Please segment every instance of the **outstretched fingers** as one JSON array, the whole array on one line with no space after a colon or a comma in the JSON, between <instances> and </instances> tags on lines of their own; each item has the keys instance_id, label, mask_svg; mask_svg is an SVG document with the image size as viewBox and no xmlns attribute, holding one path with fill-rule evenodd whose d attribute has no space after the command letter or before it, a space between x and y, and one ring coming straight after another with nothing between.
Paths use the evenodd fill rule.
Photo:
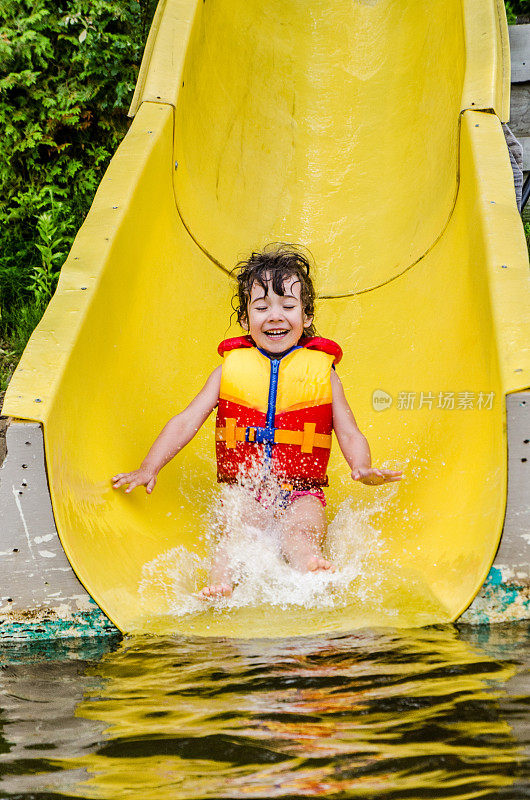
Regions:
<instances>
[{"instance_id":1,"label":"outstretched fingers","mask_svg":"<svg viewBox=\"0 0 530 800\"><path fill-rule=\"evenodd\" d=\"M403 475L402 471L373 468L372 467L367 469L358 468L351 472L353 480L360 481L367 485L380 485L387 482L400 481Z\"/></svg>"},{"instance_id":2,"label":"outstretched fingers","mask_svg":"<svg viewBox=\"0 0 530 800\"><path fill-rule=\"evenodd\" d=\"M114 485L115 489L128 484L128 488L125 489L125 493L129 493L132 489L141 484L139 481L132 478L129 475L125 475L119 479Z\"/></svg>"},{"instance_id":3,"label":"outstretched fingers","mask_svg":"<svg viewBox=\"0 0 530 800\"><path fill-rule=\"evenodd\" d=\"M128 484L128 488L124 492L129 493L136 487L144 485L146 486L146 492L150 494L156 485L156 476L150 476L137 471L129 473L119 473L112 477L113 488L116 489Z\"/></svg>"},{"instance_id":4,"label":"outstretched fingers","mask_svg":"<svg viewBox=\"0 0 530 800\"><path fill-rule=\"evenodd\" d=\"M113 488L118 488L125 484L130 483L130 473L120 473L112 477Z\"/></svg>"},{"instance_id":5,"label":"outstretched fingers","mask_svg":"<svg viewBox=\"0 0 530 800\"><path fill-rule=\"evenodd\" d=\"M392 481L401 480L403 475L402 471L395 471L383 469L385 470L381 470L383 476L386 481Z\"/></svg>"}]
</instances>

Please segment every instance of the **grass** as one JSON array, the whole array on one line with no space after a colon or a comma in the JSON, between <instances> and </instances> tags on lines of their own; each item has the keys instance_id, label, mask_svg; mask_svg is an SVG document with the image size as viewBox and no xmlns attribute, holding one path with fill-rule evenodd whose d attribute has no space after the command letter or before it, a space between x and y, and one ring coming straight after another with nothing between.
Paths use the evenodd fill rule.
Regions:
<instances>
[{"instance_id":1,"label":"grass","mask_svg":"<svg viewBox=\"0 0 530 800\"><path fill-rule=\"evenodd\" d=\"M9 313L9 318L3 320L3 331L0 335L0 391L5 391L29 339L34 329L40 320L45 310L44 306L33 302L24 305L20 305Z\"/></svg>"}]
</instances>

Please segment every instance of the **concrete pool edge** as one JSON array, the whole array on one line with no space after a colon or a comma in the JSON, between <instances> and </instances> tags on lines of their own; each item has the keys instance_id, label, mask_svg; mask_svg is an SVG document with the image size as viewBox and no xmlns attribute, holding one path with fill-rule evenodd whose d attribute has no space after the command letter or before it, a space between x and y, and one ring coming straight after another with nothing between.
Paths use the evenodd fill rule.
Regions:
<instances>
[{"instance_id":1,"label":"concrete pool edge","mask_svg":"<svg viewBox=\"0 0 530 800\"><path fill-rule=\"evenodd\" d=\"M0 469L0 506L2 522L0 537L0 639L47 638L98 635L116 632L116 628L103 613L78 580L65 554L56 529L49 490L45 462L43 431L41 423L8 421L6 432L6 455Z\"/></svg>"},{"instance_id":2,"label":"concrete pool edge","mask_svg":"<svg viewBox=\"0 0 530 800\"><path fill-rule=\"evenodd\" d=\"M459 617L459 621L477 624L512 622L530 618L530 482L529 478L530 430L530 391L522 391L506 395L507 455L507 472L508 480L506 509L501 540L491 568L484 584L468 609Z\"/></svg>"}]
</instances>

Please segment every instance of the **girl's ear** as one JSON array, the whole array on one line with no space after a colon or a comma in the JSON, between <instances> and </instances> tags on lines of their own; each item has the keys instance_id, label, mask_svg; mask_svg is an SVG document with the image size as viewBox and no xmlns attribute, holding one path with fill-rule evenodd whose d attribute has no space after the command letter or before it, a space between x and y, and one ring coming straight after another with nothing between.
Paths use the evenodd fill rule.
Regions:
<instances>
[{"instance_id":1,"label":"girl's ear","mask_svg":"<svg viewBox=\"0 0 530 800\"><path fill-rule=\"evenodd\" d=\"M314 317L312 316L307 316L304 312L304 328L308 328L312 325Z\"/></svg>"},{"instance_id":2,"label":"girl's ear","mask_svg":"<svg viewBox=\"0 0 530 800\"><path fill-rule=\"evenodd\" d=\"M244 330L248 332L249 328L248 321L248 319L246 315L240 320L240 325L243 329Z\"/></svg>"}]
</instances>

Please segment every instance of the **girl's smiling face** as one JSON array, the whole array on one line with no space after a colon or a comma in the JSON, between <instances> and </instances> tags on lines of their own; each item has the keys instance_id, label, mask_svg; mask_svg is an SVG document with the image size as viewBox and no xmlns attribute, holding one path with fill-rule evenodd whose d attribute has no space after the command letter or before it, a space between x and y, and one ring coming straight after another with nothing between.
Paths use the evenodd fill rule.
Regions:
<instances>
[{"instance_id":1,"label":"girl's smiling face","mask_svg":"<svg viewBox=\"0 0 530 800\"><path fill-rule=\"evenodd\" d=\"M275 294L271 280L267 276L267 294L256 281L252 286L250 298L247 309L247 320L242 322L243 328L249 332L256 345L260 348L274 354L282 353L297 345L306 328L311 326L312 318L306 315L303 309L301 299L301 285L299 279L295 276L286 279L283 285L284 295Z\"/></svg>"}]
</instances>

